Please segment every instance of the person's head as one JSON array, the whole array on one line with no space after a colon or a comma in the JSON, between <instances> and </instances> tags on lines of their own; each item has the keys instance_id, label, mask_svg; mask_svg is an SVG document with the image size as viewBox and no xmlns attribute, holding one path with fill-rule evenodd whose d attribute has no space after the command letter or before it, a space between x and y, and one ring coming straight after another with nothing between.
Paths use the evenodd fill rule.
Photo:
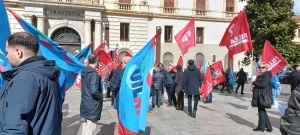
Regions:
<instances>
[{"instance_id":1,"label":"person's head","mask_svg":"<svg viewBox=\"0 0 300 135\"><path fill-rule=\"evenodd\" d=\"M264 72L267 71L268 67L268 65L264 62L260 62L258 66L258 67L260 71L260 72Z\"/></svg>"},{"instance_id":2,"label":"person's head","mask_svg":"<svg viewBox=\"0 0 300 135\"><path fill-rule=\"evenodd\" d=\"M178 72L182 72L182 66L181 65L177 65L176 68L176 69Z\"/></svg>"},{"instance_id":3,"label":"person's head","mask_svg":"<svg viewBox=\"0 0 300 135\"><path fill-rule=\"evenodd\" d=\"M7 38L6 43L6 49L7 55L6 57L12 66L15 67L25 60L31 57L36 56L38 55L39 45L38 41L37 40L32 34L25 32L20 32L13 34Z\"/></svg>"},{"instance_id":4,"label":"person's head","mask_svg":"<svg viewBox=\"0 0 300 135\"><path fill-rule=\"evenodd\" d=\"M193 61L192 59L188 61L189 66L190 65L194 65L194 59Z\"/></svg>"},{"instance_id":5,"label":"person's head","mask_svg":"<svg viewBox=\"0 0 300 135\"><path fill-rule=\"evenodd\" d=\"M296 69L296 71L300 72L300 66L297 66Z\"/></svg>"},{"instance_id":6,"label":"person's head","mask_svg":"<svg viewBox=\"0 0 300 135\"><path fill-rule=\"evenodd\" d=\"M159 63L158 66L158 67L161 71L164 67L162 63Z\"/></svg>"},{"instance_id":7,"label":"person's head","mask_svg":"<svg viewBox=\"0 0 300 135\"><path fill-rule=\"evenodd\" d=\"M124 68L127 64L131 58L130 56L124 56L122 59L122 68Z\"/></svg>"},{"instance_id":8,"label":"person's head","mask_svg":"<svg viewBox=\"0 0 300 135\"><path fill-rule=\"evenodd\" d=\"M241 68L240 71L243 71L243 68Z\"/></svg>"},{"instance_id":9,"label":"person's head","mask_svg":"<svg viewBox=\"0 0 300 135\"><path fill-rule=\"evenodd\" d=\"M94 54L92 54L88 57L89 65L90 66L93 68L97 68L99 64L99 60L100 62L98 55Z\"/></svg>"},{"instance_id":10,"label":"person's head","mask_svg":"<svg viewBox=\"0 0 300 135\"><path fill-rule=\"evenodd\" d=\"M155 72L159 72L161 70L157 67L154 67Z\"/></svg>"},{"instance_id":11,"label":"person's head","mask_svg":"<svg viewBox=\"0 0 300 135\"><path fill-rule=\"evenodd\" d=\"M173 67L171 66L169 66L167 70L167 72L172 72Z\"/></svg>"}]
</instances>

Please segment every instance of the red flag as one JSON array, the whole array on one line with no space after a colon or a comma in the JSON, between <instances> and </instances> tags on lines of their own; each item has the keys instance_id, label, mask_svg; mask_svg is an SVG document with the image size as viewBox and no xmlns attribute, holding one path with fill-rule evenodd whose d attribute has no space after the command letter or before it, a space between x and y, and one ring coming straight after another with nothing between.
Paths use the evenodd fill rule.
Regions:
<instances>
[{"instance_id":1,"label":"red flag","mask_svg":"<svg viewBox=\"0 0 300 135\"><path fill-rule=\"evenodd\" d=\"M223 82L227 81L226 80L226 78L223 71L224 71L223 68L222 62L221 60L211 65L215 72L216 78L215 76L215 80L213 80L213 85L215 86L220 83Z\"/></svg>"},{"instance_id":2,"label":"red flag","mask_svg":"<svg viewBox=\"0 0 300 135\"><path fill-rule=\"evenodd\" d=\"M176 66L169 61L170 60L165 59L169 64L172 68L172 69L176 74L177 72Z\"/></svg>"},{"instance_id":3,"label":"red flag","mask_svg":"<svg viewBox=\"0 0 300 135\"><path fill-rule=\"evenodd\" d=\"M130 53L126 52L125 56L133 57L132 56Z\"/></svg>"},{"instance_id":4,"label":"red flag","mask_svg":"<svg viewBox=\"0 0 300 135\"><path fill-rule=\"evenodd\" d=\"M79 51L77 47L75 51L73 54L76 55L78 52L79 54Z\"/></svg>"},{"instance_id":5,"label":"red flag","mask_svg":"<svg viewBox=\"0 0 300 135\"><path fill-rule=\"evenodd\" d=\"M97 72L98 72L99 76L103 77L113 69L115 68L115 64L114 63L110 58L108 54L103 50L101 50L97 53L98 57L99 55L100 61L98 68L96 68Z\"/></svg>"},{"instance_id":6,"label":"red flag","mask_svg":"<svg viewBox=\"0 0 300 135\"><path fill-rule=\"evenodd\" d=\"M154 67L156 67L157 66L156 61L155 59L154 63Z\"/></svg>"},{"instance_id":7,"label":"red flag","mask_svg":"<svg viewBox=\"0 0 300 135\"><path fill-rule=\"evenodd\" d=\"M179 65L183 66L183 59L181 55L178 60L177 65Z\"/></svg>"},{"instance_id":8,"label":"red flag","mask_svg":"<svg viewBox=\"0 0 300 135\"><path fill-rule=\"evenodd\" d=\"M189 48L192 47L196 46L195 37L195 33L194 18L192 18L188 24L180 31L174 36L176 37L174 37L183 55L187 53Z\"/></svg>"},{"instance_id":9,"label":"red flag","mask_svg":"<svg viewBox=\"0 0 300 135\"><path fill-rule=\"evenodd\" d=\"M226 46L228 49L228 54L229 58L233 58L233 55L238 54L238 53L250 50L253 50L251 37L248 25L246 14L245 10L243 10L234 18L226 30L220 43L220 46Z\"/></svg>"},{"instance_id":10,"label":"red flag","mask_svg":"<svg viewBox=\"0 0 300 135\"><path fill-rule=\"evenodd\" d=\"M271 71L273 77L276 73L277 73L281 71L288 63L276 50L270 43L266 40L264 44L264 46L261 58L261 62L263 62L267 63L268 67L268 71Z\"/></svg>"},{"instance_id":11,"label":"red flag","mask_svg":"<svg viewBox=\"0 0 300 135\"><path fill-rule=\"evenodd\" d=\"M205 76L204 80L202 84L202 86L200 90L200 94L202 97L202 98L206 99L212 91L213 90L212 79L211 73L210 71L210 67L207 67Z\"/></svg>"},{"instance_id":12,"label":"red flag","mask_svg":"<svg viewBox=\"0 0 300 135\"><path fill-rule=\"evenodd\" d=\"M201 60L199 64L199 70L202 71L203 60Z\"/></svg>"}]
</instances>

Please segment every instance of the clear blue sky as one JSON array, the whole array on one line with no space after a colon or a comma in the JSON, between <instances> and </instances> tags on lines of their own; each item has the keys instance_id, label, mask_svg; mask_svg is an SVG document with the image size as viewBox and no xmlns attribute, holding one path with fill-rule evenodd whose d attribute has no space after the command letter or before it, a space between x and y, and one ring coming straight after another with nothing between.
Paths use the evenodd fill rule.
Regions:
<instances>
[{"instance_id":1,"label":"clear blue sky","mask_svg":"<svg viewBox=\"0 0 300 135\"><path fill-rule=\"evenodd\" d=\"M300 0L294 0L294 5L295 3L293 10L293 12L296 12L294 13L300 15Z\"/></svg>"}]
</instances>

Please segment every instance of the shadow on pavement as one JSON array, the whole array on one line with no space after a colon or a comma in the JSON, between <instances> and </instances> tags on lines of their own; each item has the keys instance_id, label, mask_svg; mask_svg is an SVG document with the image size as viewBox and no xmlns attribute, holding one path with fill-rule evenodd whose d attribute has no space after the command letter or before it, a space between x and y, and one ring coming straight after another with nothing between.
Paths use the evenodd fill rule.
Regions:
<instances>
[{"instance_id":1,"label":"shadow on pavement","mask_svg":"<svg viewBox=\"0 0 300 135\"><path fill-rule=\"evenodd\" d=\"M150 135L151 131L151 127L147 126L145 132L144 133L140 133L140 135Z\"/></svg>"},{"instance_id":2,"label":"shadow on pavement","mask_svg":"<svg viewBox=\"0 0 300 135\"><path fill-rule=\"evenodd\" d=\"M234 107L238 109L241 109L248 110L248 107L243 105L240 105L232 103L227 103Z\"/></svg>"},{"instance_id":3,"label":"shadow on pavement","mask_svg":"<svg viewBox=\"0 0 300 135\"><path fill-rule=\"evenodd\" d=\"M268 113L280 116L281 118L280 112L278 111L273 111L267 110L267 114Z\"/></svg>"},{"instance_id":4,"label":"shadow on pavement","mask_svg":"<svg viewBox=\"0 0 300 135\"><path fill-rule=\"evenodd\" d=\"M82 122L81 118L82 120L82 117L80 117L80 114L76 114L78 115L75 115L71 117L67 117L63 118L62 125L62 133L64 130L65 132L68 127L68 131L72 131L72 133L67 133L70 134L75 134L73 135L77 134L80 128ZM73 123L78 122L75 124Z\"/></svg>"},{"instance_id":5,"label":"shadow on pavement","mask_svg":"<svg viewBox=\"0 0 300 135\"><path fill-rule=\"evenodd\" d=\"M272 126L278 128L279 130L280 126L280 118L276 118L269 116L270 121ZM269 112L269 111L268 110L268 112Z\"/></svg>"},{"instance_id":6,"label":"shadow on pavement","mask_svg":"<svg viewBox=\"0 0 300 135\"><path fill-rule=\"evenodd\" d=\"M118 123L114 122L109 123L111 124L105 124L97 123L97 125L102 125L100 129L100 131L101 132L97 133L97 135L101 135L114 134L115 127L117 127L116 124Z\"/></svg>"},{"instance_id":7,"label":"shadow on pavement","mask_svg":"<svg viewBox=\"0 0 300 135\"><path fill-rule=\"evenodd\" d=\"M69 110L69 105L67 104L63 104L62 108L63 116L64 117L68 116L69 115L68 108ZM67 111L64 111L65 110Z\"/></svg>"},{"instance_id":8,"label":"shadow on pavement","mask_svg":"<svg viewBox=\"0 0 300 135\"><path fill-rule=\"evenodd\" d=\"M236 115L229 113L227 113L225 114L229 116L229 120L230 119L237 123L238 124L245 125L251 128L256 128L256 124L255 126L253 123L246 120Z\"/></svg>"}]
</instances>

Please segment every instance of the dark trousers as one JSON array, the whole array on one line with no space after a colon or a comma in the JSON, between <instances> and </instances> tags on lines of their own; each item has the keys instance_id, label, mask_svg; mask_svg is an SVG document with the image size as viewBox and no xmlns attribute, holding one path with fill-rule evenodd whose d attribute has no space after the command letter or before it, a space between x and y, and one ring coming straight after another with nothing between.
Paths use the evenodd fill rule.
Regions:
<instances>
[{"instance_id":1,"label":"dark trousers","mask_svg":"<svg viewBox=\"0 0 300 135\"><path fill-rule=\"evenodd\" d=\"M225 82L224 81L223 86L221 90L221 93L226 86L228 93L233 91L231 91L232 89L232 87L229 83Z\"/></svg>"},{"instance_id":2,"label":"dark trousers","mask_svg":"<svg viewBox=\"0 0 300 135\"><path fill-rule=\"evenodd\" d=\"M166 87L167 92L168 96L168 101L169 105L173 105L172 102L173 102L176 107L177 105L175 94L175 91L173 86L170 87Z\"/></svg>"},{"instance_id":3,"label":"dark trousers","mask_svg":"<svg viewBox=\"0 0 300 135\"><path fill-rule=\"evenodd\" d=\"M197 107L199 98L199 95L194 95L194 108L192 109L192 97L193 95L188 95L188 112L192 112L193 111L191 110L197 111Z\"/></svg>"},{"instance_id":4,"label":"dark trousers","mask_svg":"<svg viewBox=\"0 0 300 135\"><path fill-rule=\"evenodd\" d=\"M180 90L179 94L178 92L177 95L177 101L178 107L177 105L178 108L183 110L184 106L184 92Z\"/></svg>"},{"instance_id":5,"label":"dark trousers","mask_svg":"<svg viewBox=\"0 0 300 135\"><path fill-rule=\"evenodd\" d=\"M111 99L111 105L114 105L115 92L112 92Z\"/></svg>"},{"instance_id":6,"label":"dark trousers","mask_svg":"<svg viewBox=\"0 0 300 135\"><path fill-rule=\"evenodd\" d=\"M207 103L209 101L212 101L212 91L206 99Z\"/></svg>"},{"instance_id":7,"label":"dark trousers","mask_svg":"<svg viewBox=\"0 0 300 135\"><path fill-rule=\"evenodd\" d=\"M244 83L238 83L238 85L236 89L236 94L238 90L241 85L241 93L243 93L244 87Z\"/></svg>"},{"instance_id":8,"label":"dark trousers","mask_svg":"<svg viewBox=\"0 0 300 135\"><path fill-rule=\"evenodd\" d=\"M107 89L106 97L111 97L110 92L111 94L111 90L109 89Z\"/></svg>"},{"instance_id":9,"label":"dark trousers","mask_svg":"<svg viewBox=\"0 0 300 135\"><path fill-rule=\"evenodd\" d=\"M265 108L258 108L258 113L259 117L258 128L262 130L266 130L264 129L266 128L270 130L273 130L271 124L267 113Z\"/></svg>"}]
</instances>

